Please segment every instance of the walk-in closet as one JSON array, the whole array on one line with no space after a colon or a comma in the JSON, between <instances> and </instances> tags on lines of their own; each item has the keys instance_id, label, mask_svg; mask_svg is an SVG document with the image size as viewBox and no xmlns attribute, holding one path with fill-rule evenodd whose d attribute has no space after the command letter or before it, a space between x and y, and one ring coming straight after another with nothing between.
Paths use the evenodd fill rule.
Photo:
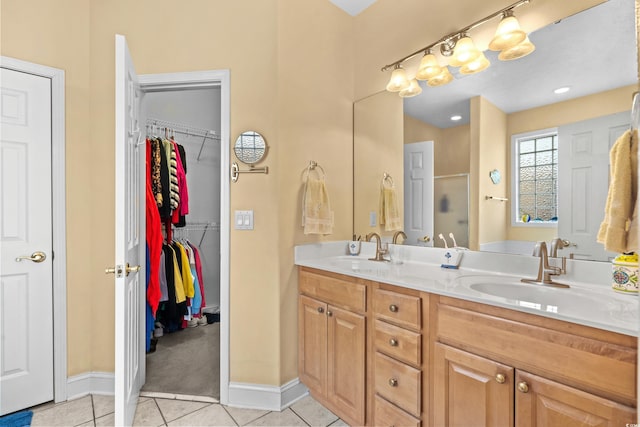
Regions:
<instances>
[{"instance_id":1,"label":"walk-in closet","mask_svg":"<svg viewBox=\"0 0 640 427\"><path fill-rule=\"evenodd\" d=\"M221 100L219 88L173 89L163 87L157 90L146 90L141 99L141 125L146 133L147 160L151 162L146 168L154 201L158 207L159 218L150 220L147 215L147 234L150 229L149 221L159 221L163 243L159 271L151 271L150 287L154 277L158 278L160 297L154 297L149 290L147 304L155 299L154 311L147 307L147 327L146 382L141 391L147 392L201 396L219 399L220 387L220 178L221 160L220 156Z\"/></svg>"}]
</instances>

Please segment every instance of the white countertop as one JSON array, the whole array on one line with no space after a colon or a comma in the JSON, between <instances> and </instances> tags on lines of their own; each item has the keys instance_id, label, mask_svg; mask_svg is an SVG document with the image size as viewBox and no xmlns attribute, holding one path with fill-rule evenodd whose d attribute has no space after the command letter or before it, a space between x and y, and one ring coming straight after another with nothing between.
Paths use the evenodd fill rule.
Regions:
<instances>
[{"instance_id":1,"label":"white countertop","mask_svg":"<svg viewBox=\"0 0 640 427\"><path fill-rule=\"evenodd\" d=\"M368 260L375 254L375 243L363 242L360 254L356 256L347 255L347 241L336 241L296 246L294 264L432 293L502 307L633 336L638 336L639 322L638 296L614 292L611 288L611 267L610 263L567 260L567 274L553 277L555 281L570 284L570 289L521 283L520 278L535 278L538 268L539 258L523 256L464 251L459 269L440 268L446 249L409 246L399 246L401 264Z\"/></svg>"}]
</instances>

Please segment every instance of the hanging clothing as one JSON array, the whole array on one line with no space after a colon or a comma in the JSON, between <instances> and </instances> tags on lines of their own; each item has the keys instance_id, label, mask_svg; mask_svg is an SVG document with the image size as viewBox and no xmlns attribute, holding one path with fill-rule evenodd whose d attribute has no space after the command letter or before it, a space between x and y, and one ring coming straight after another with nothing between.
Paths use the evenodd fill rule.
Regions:
<instances>
[{"instance_id":1,"label":"hanging clothing","mask_svg":"<svg viewBox=\"0 0 640 427\"><path fill-rule=\"evenodd\" d=\"M181 277L184 288L185 295L189 298L193 298L194 294L194 282L191 273L189 265L189 259L186 253L184 246L177 242L175 242L174 247L177 251L176 255L181 256L178 262L181 273Z\"/></svg>"},{"instance_id":2,"label":"hanging clothing","mask_svg":"<svg viewBox=\"0 0 640 427\"><path fill-rule=\"evenodd\" d=\"M161 256L160 260L159 273L159 277L160 289L161 293L160 302L168 301L169 298L166 273L166 269L165 265L166 261L164 256Z\"/></svg>"},{"instance_id":3,"label":"hanging clothing","mask_svg":"<svg viewBox=\"0 0 640 427\"><path fill-rule=\"evenodd\" d=\"M169 164L169 176L170 182L169 186L170 190L170 206L172 211L177 209L180 200L179 193L179 185L177 173L177 159L176 152L172 144L167 138L162 141L166 153Z\"/></svg>"},{"instance_id":4,"label":"hanging clothing","mask_svg":"<svg viewBox=\"0 0 640 427\"><path fill-rule=\"evenodd\" d=\"M204 284L203 276L202 271L202 265L200 255L200 250L196 246L192 245L192 248L194 252L195 263L196 271L201 291L201 307L206 307L206 302Z\"/></svg>"},{"instance_id":5,"label":"hanging clothing","mask_svg":"<svg viewBox=\"0 0 640 427\"><path fill-rule=\"evenodd\" d=\"M163 240L159 213L154 196L150 179L147 178L145 188L146 194L145 199L146 239L146 243L149 250L148 260L150 264L149 273L149 284L147 288L147 300L150 306L152 314L155 315L160 299L159 269L160 259L162 255L162 240ZM148 178L149 173L153 166L150 154L150 146L147 144L146 170Z\"/></svg>"}]
</instances>

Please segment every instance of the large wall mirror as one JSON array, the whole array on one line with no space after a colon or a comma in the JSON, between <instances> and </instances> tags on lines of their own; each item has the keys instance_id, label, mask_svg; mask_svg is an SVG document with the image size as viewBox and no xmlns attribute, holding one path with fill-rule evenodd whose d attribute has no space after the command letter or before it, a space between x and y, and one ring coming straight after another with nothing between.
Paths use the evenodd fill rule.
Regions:
<instances>
[{"instance_id":1,"label":"large wall mirror","mask_svg":"<svg viewBox=\"0 0 640 427\"><path fill-rule=\"evenodd\" d=\"M354 234L361 235L374 231L388 237L391 233L373 221L372 214L378 210L381 177L386 173L393 176L404 215L404 228L407 233L407 219L424 223L416 237L408 232L407 244L443 246L441 233L451 246L450 233L454 234L458 245L480 250L530 255L535 241L562 238L572 244L558 254L578 259L607 261L617 254L606 252L594 239L603 216L608 184L608 152L616 138L629 127L632 96L637 89L637 49L634 0L610 0L528 34L537 49L528 56L515 61L501 61L490 51L485 52L492 65L486 70L475 75L461 76L450 66L455 81L440 87L424 87L418 97L402 99L394 93L382 91L357 101L354 106ZM537 218L526 210L517 211L515 200L527 203L516 190L512 164L514 137L551 130L557 132L557 149L548 178L556 192L551 194L556 210L545 218ZM433 140L433 169L422 190L405 188L404 182L416 174L406 153L408 144ZM490 177L496 169L502 177L497 183ZM568 86L569 92L556 94L553 90ZM432 215L425 220L420 211Z\"/></svg>"}]
</instances>

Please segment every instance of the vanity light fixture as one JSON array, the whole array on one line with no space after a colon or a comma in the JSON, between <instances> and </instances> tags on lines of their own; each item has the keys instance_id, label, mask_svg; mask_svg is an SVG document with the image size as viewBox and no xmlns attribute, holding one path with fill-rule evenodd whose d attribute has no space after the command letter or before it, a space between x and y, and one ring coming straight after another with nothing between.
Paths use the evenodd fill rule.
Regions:
<instances>
[{"instance_id":1,"label":"vanity light fixture","mask_svg":"<svg viewBox=\"0 0 640 427\"><path fill-rule=\"evenodd\" d=\"M464 34L457 42L452 55L449 59L449 65L456 67L460 67L465 65L475 60L479 57L481 53L472 40L468 35Z\"/></svg>"},{"instance_id":2,"label":"vanity light fixture","mask_svg":"<svg viewBox=\"0 0 640 427\"><path fill-rule=\"evenodd\" d=\"M535 50L535 46L530 41L527 36L522 42L515 46L505 50L501 51L497 58L504 61L508 60L512 60L519 59L531 53Z\"/></svg>"},{"instance_id":3,"label":"vanity light fixture","mask_svg":"<svg viewBox=\"0 0 640 427\"><path fill-rule=\"evenodd\" d=\"M467 75L476 73L484 70L490 66L490 62L482 52L480 52L480 55L474 60L468 63L463 65L459 70L461 74Z\"/></svg>"},{"instance_id":4,"label":"vanity light fixture","mask_svg":"<svg viewBox=\"0 0 640 427\"><path fill-rule=\"evenodd\" d=\"M515 46L524 41L527 36L525 32L521 30L518 22L513 13L512 9L503 12L503 17L499 24L494 37L489 44L489 49L496 51L501 51Z\"/></svg>"},{"instance_id":5,"label":"vanity light fixture","mask_svg":"<svg viewBox=\"0 0 640 427\"><path fill-rule=\"evenodd\" d=\"M449 58L449 66L460 67L460 74L471 74L479 72L487 68L491 64L484 55L476 46L467 33L477 27L497 17L502 17L495 34L489 46L492 50L500 50L499 60L511 60L523 57L534 51L535 47L529 40L526 33L521 29L519 24L513 13L514 9L530 2L532 0L519 0L514 3L468 26L447 35L435 42L392 63L384 66L381 71L393 70L391 77L387 85L387 90L393 92L405 92L400 96L416 96L415 89L409 89L411 82L401 64L419 54L424 54L414 79L427 80L428 86L439 86L452 81L453 77L447 66L441 66L431 50L438 47L442 56Z\"/></svg>"},{"instance_id":6,"label":"vanity light fixture","mask_svg":"<svg viewBox=\"0 0 640 427\"><path fill-rule=\"evenodd\" d=\"M386 90L392 92L399 92L409 88L410 82L406 75L405 70L399 65L401 64L396 64L389 81L386 87Z\"/></svg>"},{"instance_id":7,"label":"vanity light fixture","mask_svg":"<svg viewBox=\"0 0 640 427\"><path fill-rule=\"evenodd\" d=\"M422 89L418 83L418 82L415 78L410 81L410 83L409 87L399 92L399 96L404 97L411 97L419 95L422 91Z\"/></svg>"},{"instance_id":8,"label":"vanity light fixture","mask_svg":"<svg viewBox=\"0 0 640 427\"><path fill-rule=\"evenodd\" d=\"M428 80L436 76L442 72L442 66L438 63L437 59L430 49L425 50L425 54L421 60L418 70L416 74L416 79L421 80Z\"/></svg>"}]
</instances>

